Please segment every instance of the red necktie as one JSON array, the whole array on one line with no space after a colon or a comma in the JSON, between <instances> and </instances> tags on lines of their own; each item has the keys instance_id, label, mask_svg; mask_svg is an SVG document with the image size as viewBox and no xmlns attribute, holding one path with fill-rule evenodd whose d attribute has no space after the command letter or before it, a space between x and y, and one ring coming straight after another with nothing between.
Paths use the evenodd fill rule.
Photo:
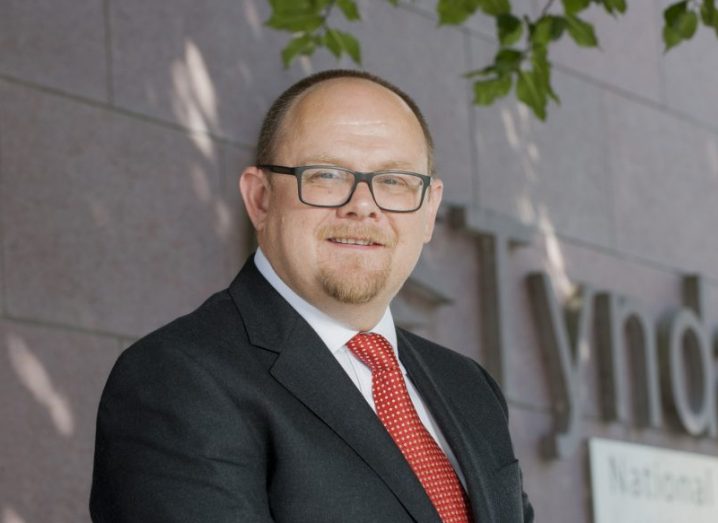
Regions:
<instances>
[{"instance_id":1,"label":"red necktie","mask_svg":"<svg viewBox=\"0 0 718 523\"><path fill-rule=\"evenodd\" d=\"M419 480L437 511L443 523L469 523L470 516L467 496L449 460L422 423L411 401L398 361L390 344L384 337L378 334L360 334L355 335L346 345L372 371L372 389L377 415L395 442Z\"/></svg>"}]
</instances>

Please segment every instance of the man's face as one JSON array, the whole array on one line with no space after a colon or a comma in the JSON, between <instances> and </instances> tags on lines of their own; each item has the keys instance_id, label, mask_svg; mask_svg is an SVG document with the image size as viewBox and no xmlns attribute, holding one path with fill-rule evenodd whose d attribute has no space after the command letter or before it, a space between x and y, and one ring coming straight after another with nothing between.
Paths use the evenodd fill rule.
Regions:
<instances>
[{"instance_id":1,"label":"man's face","mask_svg":"<svg viewBox=\"0 0 718 523\"><path fill-rule=\"evenodd\" d=\"M299 202L296 178L287 175L262 173L272 178L264 197L264 207L252 218L258 233L259 244L279 276L294 290L308 301L318 306L334 300L347 304L374 303L384 308L400 288L415 266L424 243L430 239L442 191L441 181L433 180L421 208L412 213L391 213L378 208L366 184L360 182L349 203L339 208L315 208ZM397 169L427 174L428 167L426 142L419 123L407 105L392 92L367 80L355 79L335 79L316 85L301 95L285 117L273 163L290 167L314 164L338 166L364 172L388 169Z\"/></svg>"}]
</instances>

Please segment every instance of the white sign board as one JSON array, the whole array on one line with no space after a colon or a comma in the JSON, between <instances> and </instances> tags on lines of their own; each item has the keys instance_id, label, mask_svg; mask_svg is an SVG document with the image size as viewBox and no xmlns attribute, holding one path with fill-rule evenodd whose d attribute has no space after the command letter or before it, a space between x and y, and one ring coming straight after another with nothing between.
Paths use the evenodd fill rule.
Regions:
<instances>
[{"instance_id":1,"label":"white sign board","mask_svg":"<svg viewBox=\"0 0 718 523\"><path fill-rule=\"evenodd\" d=\"M718 457L707 456L609 440L593 438L589 442L594 518L594 523L718 523Z\"/></svg>"}]
</instances>

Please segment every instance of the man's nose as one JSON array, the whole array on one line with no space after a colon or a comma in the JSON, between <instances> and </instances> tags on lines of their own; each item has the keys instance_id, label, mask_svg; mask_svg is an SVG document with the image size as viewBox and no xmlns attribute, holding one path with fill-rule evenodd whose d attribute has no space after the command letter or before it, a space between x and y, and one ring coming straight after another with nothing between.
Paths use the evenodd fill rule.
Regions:
<instances>
[{"instance_id":1,"label":"man's nose","mask_svg":"<svg viewBox=\"0 0 718 523\"><path fill-rule=\"evenodd\" d=\"M377 205L373 197L369 185L363 181L358 183L349 201L343 206L338 209L340 216L360 218L371 217L376 217L381 211Z\"/></svg>"}]
</instances>

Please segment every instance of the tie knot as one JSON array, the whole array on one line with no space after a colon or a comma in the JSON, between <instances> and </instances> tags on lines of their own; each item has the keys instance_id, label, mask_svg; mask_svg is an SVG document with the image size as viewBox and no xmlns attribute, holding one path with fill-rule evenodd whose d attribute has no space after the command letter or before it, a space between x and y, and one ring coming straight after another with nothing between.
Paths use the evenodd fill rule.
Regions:
<instances>
[{"instance_id":1,"label":"tie knot","mask_svg":"<svg viewBox=\"0 0 718 523\"><path fill-rule=\"evenodd\" d=\"M347 342L347 346L362 362L368 366L373 373L377 371L394 369L398 368L398 362L390 344L381 334L367 333L359 333Z\"/></svg>"}]
</instances>

